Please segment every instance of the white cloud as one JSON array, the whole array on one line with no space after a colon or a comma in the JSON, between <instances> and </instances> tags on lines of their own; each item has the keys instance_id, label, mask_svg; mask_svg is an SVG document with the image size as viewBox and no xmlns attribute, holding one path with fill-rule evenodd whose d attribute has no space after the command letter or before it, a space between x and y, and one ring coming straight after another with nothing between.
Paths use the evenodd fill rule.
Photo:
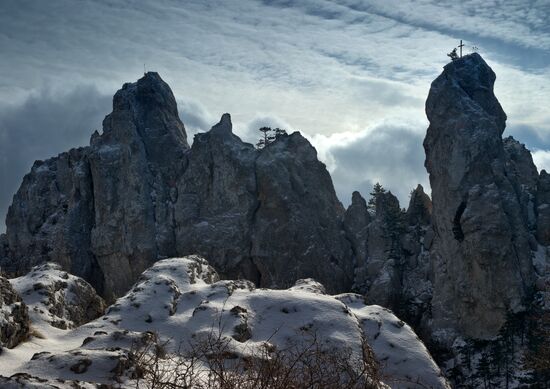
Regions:
<instances>
[{"instance_id":1,"label":"white cloud","mask_svg":"<svg viewBox=\"0 0 550 389\"><path fill-rule=\"evenodd\" d=\"M140 77L145 63L148 70L158 71L174 90L182 118L190 134L210 128L224 112L231 112L236 132L248 141L254 141L254 128L262 123L294 129L309 134L321 157L332 170L339 194L346 203L353 187L365 192L372 182L378 180L399 194L402 202L410 190L425 174L421 168L423 150L419 142L425 130L424 102L431 83L448 59L446 55L461 37L470 46L475 43L497 74L496 93L509 117L509 133L532 140L541 151L550 147L550 113L544 104L550 100L550 52L549 9L546 1L531 1L527 7L523 0L497 1L374 0L232 1L189 1L161 0L140 2L100 0L77 2L66 0L7 0L0 2L0 45L2 52L0 90L0 115L25 103L27 97L48 88L68 92L92 81L101 95L111 96L124 82L131 82ZM54 134L52 150L62 150L68 144ZM44 155L30 150L25 165ZM79 113L78 101L67 101L68 109ZM403 142L393 142L403 136Z\"/></svg>"},{"instance_id":2,"label":"white cloud","mask_svg":"<svg viewBox=\"0 0 550 389\"><path fill-rule=\"evenodd\" d=\"M545 170L550 173L550 150L536 150L532 152L533 161L537 167L538 171Z\"/></svg>"},{"instance_id":3,"label":"white cloud","mask_svg":"<svg viewBox=\"0 0 550 389\"><path fill-rule=\"evenodd\" d=\"M374 183L379 182L398 197L403 208L408 206L409 194L418 184L422 184L425 188L429 188L428 178L424 166L424 154L422 143L424 136L423 130L427 125L423 122L405 124L402 120L397 122L382 122L359 132L334 134L329 136L318 134L309 137L318 151L319 158L326 163L328 169L331 173L338 196L346 206L350 203L352 191L358 190L364 197L368 197Z\"/></svg>"},{"instance_id":4,"label":"white cloud","mask_svg":"<svg viewBox=\"0 0 550 389\"><path fill-rule=\"evenodd\" d=\"M35 160L48 158L74 147L87 145L91 134L95 129L101 129L101 123L104 116L110 111L112 98L97 91L93 86L81 86L63 93L47 89L33 94L21 104L0 108L0 232L4 230L5 215L12 198L22 181L23 176L27 173Z\"/></svg>"}]
</instances>

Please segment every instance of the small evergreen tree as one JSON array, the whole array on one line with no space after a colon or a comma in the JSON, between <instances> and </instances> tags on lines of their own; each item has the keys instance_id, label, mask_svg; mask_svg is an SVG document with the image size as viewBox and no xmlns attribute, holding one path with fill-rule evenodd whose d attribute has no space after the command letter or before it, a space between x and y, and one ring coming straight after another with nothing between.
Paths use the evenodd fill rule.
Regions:
<instances>
[{"instance_id":1,"label":"small evergreen tree","mask_svg":"<svg viewBox=\"0 0 550 389\"><path fill-rule=\"evenodd\" d=\"M372 210L375 210L376 206L376 202L379 195L385 193L386 193L386 191L384 187L378 182L373 186L373 190L370 193L371 197L368 202L368 208Z\"/></svg>"},{"instance_id":2,"label":"small evergreen tree","mask_svg":"<svg viewBox=\"0 0 550 389\"><path fill-rule=\"evenodd\" d=\"M273 129L275 139L277 139L282 136L287 135L287 131L284 129L278 128L274 128L276 129Z\"/></svg>"},{"instance_id":3,"label":"small evergreen tree","mask_svg":"<svg viewBox=\"0 0 550 389\"><path fill-rule=\"evenodd\" d=\"M481 378L483 382L484 389L488 389L488 385L491 385L492 371L491 366L490 359L487 353L483 352L477 364L477 377Z\"/></svg>"},{"instance_id":4,"label":"small evergreen tree","mask_svg":"<svg viewBox=\"0 0 550 389\"><path fill-rule=\"evenodd\" d=\"M264 148L271 143L277 138L274 134L273 136L273 130L269 127L263 127L259 128L259 130L263 135L256 144L257 148L261 149Z\"/></svg>"},{"instance_id":5,"label":"small evergreen tree","mask_svg":"<svg viewBox=\"0 0 550 389\"><path fill-rule=\"evenodd\" d=\"M528 352L525 358L524 367L531 370L530 376L526 382L537 386L534 387L546 388L550 388L550 312L544 311L537 309L528 320L528 330L527 334Z\"/></svg>"}]
</instances>

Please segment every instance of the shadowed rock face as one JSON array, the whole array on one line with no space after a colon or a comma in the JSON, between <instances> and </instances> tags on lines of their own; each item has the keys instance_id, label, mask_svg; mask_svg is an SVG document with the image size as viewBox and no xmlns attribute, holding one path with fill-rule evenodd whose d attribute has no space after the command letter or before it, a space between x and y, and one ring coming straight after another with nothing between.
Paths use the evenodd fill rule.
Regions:
<instances>
[{"instance_id":1,"label":"shadowed rock face","mask_svg":"<svg viewBox=\"0 0 550 389\"><path fill-rule=\"evenodd\" d=\"M54 261L92 283L108 299L125 292L139 274L159 257L175 254L175 237L173 231L173 209L176 181L183 171L185 162L185 153L188 149L184 127L178 117L175 99L168 85L155 73L148 73L134 84L126 84L114 95L112 112L103 121L103 134L93 133L89 147L74 149L43 162L38 160L26 176L9 209L6 222L9 257L3 263L7 270L22 272L39 263Z\"/></svg>"},{"instance_id":2,"label":"shadowed rock face","mask_svg":"<svg viewBox=\"0 0 550 389\"><path fill-rule=\"evenodd\" d=\"M27 307L17 292L13 288L9 281L0 275L0 354L2 351L2 346L9 348L13 348L29 337L30 329L30 321Z\"/></svg>"},{"instance_id":3,"label":"shadowed rock face","mask_svg":"<svg viewBox=\"0 0 550 389\"><path fill-rule=\"evenodd\" d=\"M525 309L524 303L533 280L529 226L529 203L536 180L536 169L530 159L514 140L502 140L506 116L493 93L494 73L478 54L472 54L448 64L442 73L432 84L426 105L426 112L430 123L424 143L426 163L432 189L433 217L435 236L431 253L434 269L434 288L432 304L433 321L431 328L449 328L469 337L486 338L496 335L505 320L507 312L517 312Z\"/></svg>"},{"instance_id":4,"label":"shadowed rock face","mask_svg":"<svg viewBox=\"0 0 550 389\"><path fill-rule=\"evenodd\" d=\"M21 273L40 263L52 261L88 281L108 300L124 293L144 269L160 258L197 253L208 257L224 276L249 278L262 286L289 286L298 278L314 277L325 283L329 291L340 292L350 288L353 276L351 248L341 229L343 209L335 194L331 179L324 165L317 160L316 151L300 133L280 137L260 152L233 134L230 116L226 114L209 132L196 135L192 149L188 146L184 127L178 116L175 99L168 85L155 73L148 73L134 84L126 84L113 97L113 112L104 119L102 134L94 132L89 147L72 150L43 162L37 161L25 178L7 214L7 235L0 237L0 262L5 269L14 273Z\"/></svg>"}]
</instances>

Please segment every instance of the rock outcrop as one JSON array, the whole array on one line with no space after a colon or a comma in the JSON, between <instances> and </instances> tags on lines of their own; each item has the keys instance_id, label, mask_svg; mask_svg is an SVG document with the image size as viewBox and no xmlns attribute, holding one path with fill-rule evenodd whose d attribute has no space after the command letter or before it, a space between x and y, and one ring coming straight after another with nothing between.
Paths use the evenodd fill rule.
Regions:
<instances>
[{"instance_id":1,"label":"rock outcrop","mask_svg":"<svg viewBox=\"0 0 550 389\"><path fill-rule=\"evenodd\" d=\"M28 308L6 278L0 276L0 354L3 346L11 349L19 344L19 343L28 338L30 331L30 324Z\"/></svg>"},{"instance_id":2,"label":"rock outcrop","mask_svg":"<svg viewBox=\"0 0 550 389\"><path fill-rule=\"evenodd\" d=\"M550 245L550 175L545 170L541 170L536 192L536 200L537 228L536 233L538 241L543 245L546 246Z\"/></svg>"},{"instance_id":3,"label":"rock outcrop","mask_svg":"<svg viewBox=\"0 0 550 389\"><path fill-rule=\"evenodd\" d=\"M29 308L30 316L33 323L43 321L54 327L62 329L76 328L95 319L103 314L106 306L104 300L99 296L91 285L82 279L63 271L58 263L46 263L34 267L27 275L10 280L13 287L18 293Z\"/></svg>"},{"instance_id":4,"label":"rock outcrop","mask_svg":"<svg viewBox=\"0 0 550 389\"><path fill-rule=\"evenodd\" d=\"M478 54L471 54L446 65L443 72L432 84L426 104L426 112L430 123L424 143L426 163L432 189L433 217L435 236L431 253L434 270L434 284L431 327L438 330L444 341L452 339L452 332L475 338L489 338L495 335L504 323L507 314L523 311L533 282L529 223L533 201L533 191L536 185L536 170L528 153L512 139L502 140L506 116L493 92L495 74Z\"/></svg>"},{"instance_id":5,"label":"rock outcrop","mask_svg":"<svg viewBox=\"0 0 550 389\"><path fill-rule=\"evenodd\" d=\"M209 132L197 134L192 147L188 147L184 126L178 117L175 99L168 85L155 73L148 73L134 84L126 84L113 97L113 112L104 119L102 135L95 131L88 147L74 149L46 161L37 161L24 179L8 212L6 237L0 238L0 265L11 273L22 274L35 265L46 262L58 262L65 269L87 280L108 300L123 294L144 270L159 259L175 255L200 254L211 259L224 277L247 278L262 286L289 286L299 278L316 277L333 293L348 290L354 278L351 248L340 227L344 211L335 194L331 179L324 165L318 161L315 149L298 133L281 136L261 151L242 141L232 132L231 118L227 113Z\"/></svg>"}]
</instances>

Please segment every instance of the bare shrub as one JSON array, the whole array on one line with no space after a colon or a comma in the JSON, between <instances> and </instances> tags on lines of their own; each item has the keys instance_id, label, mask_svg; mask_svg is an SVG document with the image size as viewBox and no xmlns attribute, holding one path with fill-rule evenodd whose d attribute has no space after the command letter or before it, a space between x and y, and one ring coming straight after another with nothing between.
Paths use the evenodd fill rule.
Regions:
<instances>
[{"instance_id":1,"label":"bare shrub","mask_svg":"<svg viewBox=\"0 0 550 389\"><path fill-rule=\"evenodd\" d=\"M202 389L218 388L223 389L296 389L300 388L323 389L346 389L375 388L379 386L379 368L371 349L365 341L361 342L361 354L345 348L332 349L314 334L306 335L301 342L295 341L283 349L279 349L267 341L255 348L251 347L244 353L235 350L229 337L212 332L194 341L185 348L180 347L175 353L166 353L168 343L160 341L157 336L152 336L145 342L135 345L132 349L136 364L134 377L140 377L136 382L136 388L159 389L185 388Z\"/></svg>"}]
</instances>

